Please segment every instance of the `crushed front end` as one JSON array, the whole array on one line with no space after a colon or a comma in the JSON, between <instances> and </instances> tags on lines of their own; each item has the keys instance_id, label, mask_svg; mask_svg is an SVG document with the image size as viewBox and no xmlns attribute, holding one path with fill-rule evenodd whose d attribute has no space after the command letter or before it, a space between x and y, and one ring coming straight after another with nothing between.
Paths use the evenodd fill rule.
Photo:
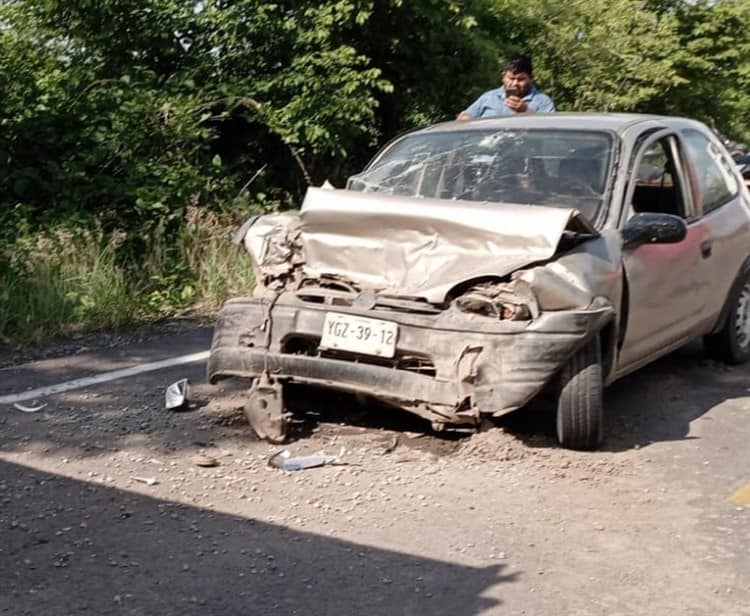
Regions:
<instances>
[{"instance_id":1,"label":"crushed front end","mask_svg":"<svg viewBox=\"0 0 750 616\"><path fill-rule=\"evenodd\" d=\"M410 218L403 220L404 200L317 190L309 193L301 214L278 214L254 220L240 235L253 259L257 281L252 296L228 300L217 319L208 370L210 382L233 376L254 379L246 411L255 431L270 440L284 440L285 416L282 393L285 383L300 383L365 394L424 417L437 428L450 424L477 425L482 413L498 415L517 409L531 400L583 344L613 318L612 302L592 292L588 281L563 264L547 263L567 236L594 237L590 229L574 217L576 212L526 206L506 209L489 221L486 209L471 211L477 205L409 202ZM358 201L347 211L341 199Z\"/></svg>"},{"instance_id":2,"label":"crushed front end","mask_svg":"<svg viewBox=\"0 0 750 616\"><path fill-rule=\"evenodd\" d=\"M437 426L447 424L476 424L482 412L498 415L520 407L536 395L561 366L612 314L606 305L546 314L532 320L492 320L483 315L464 311L454 302L445 310L405 300L380 300L370 294L350 294L321 287L321 292L283 292L276 298L248 297L229 300L223 308L216 325L208 371L210 382L232 375L279 383L294 382L319 385L346 391L364 393L424 417ZM376 337L367 353L358 337ZM326 339L325 332L338 328L341 334L337 340ZM349 342L344 330L354 327L354 340ZM367 309L357 307L357 303L375 303ZM394 332L393 345L383 344ZM370 327L369 332L356 327Z\"/></svg>"}]
</instances>

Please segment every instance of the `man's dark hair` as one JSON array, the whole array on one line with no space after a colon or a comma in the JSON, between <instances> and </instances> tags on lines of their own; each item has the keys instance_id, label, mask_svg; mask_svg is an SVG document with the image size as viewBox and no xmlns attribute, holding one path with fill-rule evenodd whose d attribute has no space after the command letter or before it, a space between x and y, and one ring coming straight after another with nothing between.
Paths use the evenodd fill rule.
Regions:
<instances>
[{"instance_id":1,"label":"man's dark hair","mask_svg":"<svg viewBox=\"0 0 750 616\"><path fill-rule=\"evenodd\" d=\"M525 73L531 76L533 73L532 62L530 57L526 55L515 55L510 57L504 67L503 72Z\"/></svg>"}]
</instances>

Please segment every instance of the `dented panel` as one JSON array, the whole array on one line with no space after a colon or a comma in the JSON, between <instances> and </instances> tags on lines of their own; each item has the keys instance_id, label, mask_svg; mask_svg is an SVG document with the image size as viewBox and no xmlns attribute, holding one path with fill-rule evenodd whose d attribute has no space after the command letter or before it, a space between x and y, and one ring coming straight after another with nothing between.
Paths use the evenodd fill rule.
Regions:
<instances>
[{"instance_id":1,"label":"dented panel","mask_svg":"<svg viewBox=\"0 0 750 616\"><path fill-rule=\"evenodd\" d=\"M259 284L254 297L229 301L218 318L209 369L210 379L239 376L320 384L372 395L439 423L474 423L483 411L499 415L520 407L537 394L581 344L615 315L607 297L618 297L618 274L612 241L602 237L576 209L421 199L338 190L310 188L300 212L261 216L247 228L244 243L253 260ZM327 311L345 312L398 323L398 350L392 363L320 349L323 324ZM590 250L601 255L585 268L578 261L591 259Z\"/></svg>"},{"instance_id":2,"label":"dented panel","mask_svg":"<svg viewBox=\"0 0 750 616\"><path fill-rule=\"evenodd\" d=\"M260 217L248 230L244 242L256 265L258 277L265 281L290 275L297 266L301 277L312 278L331 277L356 282L359 288L373 289L386 294L421 297L430 302L441 302L453 287L464 280L505 276L523 266L548 259L554 255L564 232L569 229L585 229L590 236L597 233L576 210L506 204L502 206L469 202L450 202L434 199L414 199L347 191L310 188L299 215L281 214Z\"/></svg>"},{"instance_id":3,"label":"dented panel","mask_svg":"<svg viewBox=\"0 0 750 616\"><path fill-rule=\"evenodd\" d=\"M265 374L271 378L336 387L343 390L369 394L435 421L462 423L477 422L481 412L500 414L519 408L532 398L591 334L613 317L613 309L603 304L590 309L540 316L530 329L527 323L492 319L452 309L435 316L379 311L377 317L397 323L399 328L398 353L394 359L370 358L321 350L318 346L327 307L307 305L291 293L284 293L273 302L273 324L263 327L271 301L261 298L238 298L227 303L219 315L209 365L209 379L213 382L227 376L258 378ZM421 366L408 360L413 355L422 358ZM338 306L336 312L350 312Z\"/></svg>"}]
</instances>

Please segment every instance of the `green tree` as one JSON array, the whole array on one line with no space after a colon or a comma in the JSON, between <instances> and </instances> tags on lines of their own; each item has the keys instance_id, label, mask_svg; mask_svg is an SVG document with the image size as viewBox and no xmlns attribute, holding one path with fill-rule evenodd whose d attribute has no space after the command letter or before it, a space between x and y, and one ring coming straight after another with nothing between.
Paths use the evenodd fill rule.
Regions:
<instances>
[{"instance_id":1,"label":"green tree","mask_svg":"<svg viewBox=\"0 0 750 616\"><path fill-rule=\"evenodd\" d=\"M6 58L0 94L15 87L3 111L3 144L8 170L3 201L24 204L37 220L73 212L91 212L115 224L138 227L176 215L188 204L210 204L230 199L236 189L266 167L275 168L291 160L304 170L306 160L318 155L342 156L361 135L374 135L375 93L390 86L343 37L361 17L354 2L312 2L266 3L248 0L224 3L188 5L175 1L12 0L1 5L3 48L14 52ZM231 132L239 126L246 142L233 150ZM31 88L17 85L16 75L24 75ZM265 147L275 140L282 148Z\"/></svg>"},{"instance_id":2,"label":"green tree","mask_svg":"<svg viewBox=\"0 0 750 616\"><path fill-rule=\"evenodd\" d=\"M686 114L704 121L725 133L750 140L750 27L750 4L743 0L704 0L693 2L673 0L659 3L659 9L677 20L680 51L675 65L683 81L654 100L653 106L665 112Z\"/></svg>"},{"instance_id":3,"label":"green tree","mask_svg":"<svg viewBox=\"0 0 750 616\"><path fill-rule=\"evenodd\" d=\"M537 78L553 96L558 109L572 111L641 111L654 97L681 84L685 80L678 72L676 64L680 49L677 18L670 13L662 14L649 9L648 2L635 0L575 0L563 3L546 0L534 0L522 6L528 18L537 20L537 28L528 41L535 58Z\"/></svg>"}]
</instances>

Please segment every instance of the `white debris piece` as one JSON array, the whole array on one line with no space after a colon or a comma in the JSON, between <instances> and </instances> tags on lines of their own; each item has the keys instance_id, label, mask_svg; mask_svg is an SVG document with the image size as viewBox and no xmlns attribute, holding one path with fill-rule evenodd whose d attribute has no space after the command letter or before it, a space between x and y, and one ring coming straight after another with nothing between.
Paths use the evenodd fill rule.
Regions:
<instances>
[{"instance_id":1,"label":"white debris piece","mask_svg":"<svg viewBox=\"0 0 750 616\"><path fill-rule=\"evenodd\" d=\"M39 411L46 407L48 403L43 403L39 405L35 406L26 406L19 403L14 403L13 406L16 409L25 413L34 413Z\"/></svg>"}]
</instances>

